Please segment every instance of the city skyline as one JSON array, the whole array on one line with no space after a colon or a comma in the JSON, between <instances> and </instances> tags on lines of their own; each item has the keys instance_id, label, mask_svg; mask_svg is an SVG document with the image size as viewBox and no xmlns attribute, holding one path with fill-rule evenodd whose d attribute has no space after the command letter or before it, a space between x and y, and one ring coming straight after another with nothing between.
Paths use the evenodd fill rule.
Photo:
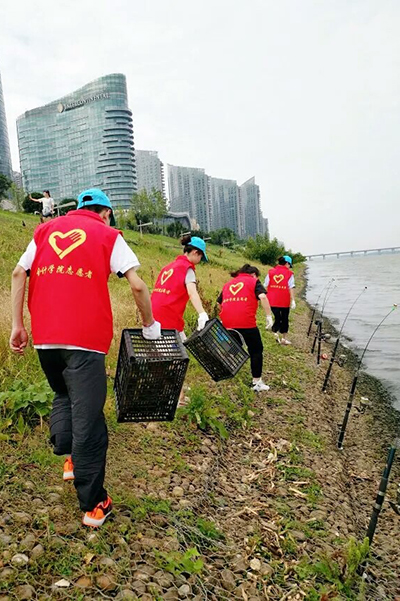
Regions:
<instances>
[{"instance_id":1,"label":"city skyline","mask_svg":"<svg viewBox=\"0 0 400 601\"><path fill-rule=\"evenodd\" d=\"M84 86L46 105L27 111L17 119L17 129L22 177L24 188L27 192L47 190L58 200L66 198L76 198L83 189L97 187L104 190L116 207L128 208L136 186L132 116L128 104L125 75L113 73L91 81Z\"/></svg>"}]
</instances>

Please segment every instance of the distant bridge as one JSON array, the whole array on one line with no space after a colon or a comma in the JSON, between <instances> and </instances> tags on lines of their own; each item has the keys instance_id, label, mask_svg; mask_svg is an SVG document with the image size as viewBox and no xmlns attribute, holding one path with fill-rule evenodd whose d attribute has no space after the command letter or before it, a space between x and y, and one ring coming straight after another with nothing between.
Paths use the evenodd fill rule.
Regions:
<instances>
[{"instance_id":1,"label":"distant bridge","mask_svg":"<svg viewBox=\"0 0 400 601\"><path fill-rule=\"evenodd\" d=\"M385 253L391 253L400 252L400 246L394 247L379 248L371 249L355 250L338 252L322 253L308 255L305 257L309 260L320 257L324 259L331 256L335 256L338 258L341 256L347 256L364 255L376 253L378 254Z\"/></svg>"}]
</instances>

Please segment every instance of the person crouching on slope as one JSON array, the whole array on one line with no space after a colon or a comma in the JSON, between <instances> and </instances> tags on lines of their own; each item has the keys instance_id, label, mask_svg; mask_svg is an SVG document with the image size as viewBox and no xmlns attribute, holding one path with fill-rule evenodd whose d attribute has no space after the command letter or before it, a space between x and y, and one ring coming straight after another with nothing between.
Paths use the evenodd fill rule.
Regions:
<instances>
[{"instance_id":1,"label":"person crouching on slope","mask_svg":"<svg viewBox=\"0 0 400 601\"><path fill-rule=\"evenodd\" d=\"M286 255L278 258L278 265L274 268L270 269L265 279L264 285L266 289L269 302L275 319L272 328L278 343L282 345L289 345L292 343L287 339L287 335L289 328L289 318L290 308L295 309L296 305L294 295L295 283L293 273L290 269L292 265L292 260L290 256ZM281 334L281 339L278 335Z\"/></svg>"},{"instance_id":2,"label":"person crouching on slope","mask_svg":"<svg viewBox=\"0 0 400 601\"><path fill-rule=\"evenodd\" d=\"M148 288L135 271L140 265L136 256L124 240L120 232L110 227L114 222L111 202L104 192L98 189L88 189L78 196L78 209L38 226L33 238L12 274L12 310L13 322L10 342L11 350L22 355L28 342L28 335L23 322L23 313L26 279L30 272L28 304L31 316L32 337L42 368L55 395L50 420L50 439L56 455L67 455L64 465L64 480L74 480L85 526L97 527L102 525L112 511L112 501L104 486L108 434L103 410L107 392L105 361L113 336L112 312L107 282L111 272L127 279L142 318L144 338L154 340L161 336L160 325L153 318Z\"/></svg>"},{"instance_id":3,"label":"person crouching on slope","mask_svg":"<svg viewBox=\"0 0 400 601\"><path fill-rule=\"evenodd\" d=\"M252 377L253 377L252 387L255 392L267 391L270 387L262 381L263 353L263 346L260 333L256 321L256 315L258 307L258 302L260 302L266 314L267 326L272 327L272 318L270 305L267 298L265 289L259 280L260 273L257 267L246 264L237 271L231 274L232 279L224 285L223 289L217 300L221 307L220 316L222 323L227 329L236 331L242 336L247 346L250 356ZM232 332L236 339L241 343L241 337Z\"/></svg>"}]
</instances>

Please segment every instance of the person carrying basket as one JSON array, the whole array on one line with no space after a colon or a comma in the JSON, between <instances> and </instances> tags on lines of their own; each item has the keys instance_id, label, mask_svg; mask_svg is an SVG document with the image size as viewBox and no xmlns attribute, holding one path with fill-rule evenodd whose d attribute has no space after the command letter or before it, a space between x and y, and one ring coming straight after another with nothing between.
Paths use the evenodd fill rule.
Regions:
<instances>
[{"instance_id":1,"label":"person carrying basket","mask_svg":"<svg viewBox=\"0 0 400 601\"><path fill-rule=\"evenodd\" d=\"M209 318L203 307L196 285L195 267L202 261L208 261L206 250L206 244L202 238L186 235L180 240L183 247L183 255L179 255L174 261L163 267L158 276L151 297L152 308L155 319L161 323L162 329L170 329L179 331L183 343L187 338L184 331L184 313L189 299L198 314L198 323L197 330L202 330ZM178 406L181 407L185 405L185 397L182 389Z\"/></svg>"},{"instance_id":2,"label":"person carrying basket","mask_svg":"<svg viewBox=\"0 0 400 601\"><path fill-rule=\"evenodd\" d=\"M287 335L289 328L289 317L290 309L295 309L296 305L294 294L295 283L293 273L291 270L292 264L292 260L290 256L286 255L278 258L278 266L269 270L264 282L269 302L275 319L272 328L277 342L284 346L291 345L291 342L287 339Z\"/></svg>"},{"instance_id":3,"label":"person carrying basket","mask_svg":"<svg viewBox=\"0 0 400 601\"><path fill-rule=\"evenodd\" d=\"M262 378L263 356L263 346L260 333L255 320L259 301L265 311L267 322L267 327L272 327L273 322L270 305L267 298L265 289L258 278L260 273L257 267L246 264L235 272L231 273L232 279L225 284L222 291L217 300L220 307L220 317L224 326L231 331L236 340L241 344L244 338L250 357L252 377L252 389L256 392L268 391L270 387L263 382Z\"/></svg>"},{"instance_id":4,"label":"person carrying basket","mask_svg":"<svg viewBox=\"0 0 400 601\"><path fill-rule=\"evenodd\" d=\"M66 455L63 480L74 480L85 526L97 527L102 525L112 511L112 501L104 486L108 434L103 410L107 393L105 358L113 338L113 321L107 282L111 272L127 279L142 318L144 338L154 340L161 336L160 324L154 320L147 286L135 272L140 265L136 256L124 240L120 232L109 226L115 224L111 202L104 192L98 189L88 189L78 196L78 209L41 225L35 231L34 236L12 274L12 311L13 321L10 343L11 350L22 355L28 343L28 335L23 323L23 314L26 280L30 273L28 304L31 316L32 335L42 368L55 395L50 420L50 439L56 455Z\"/></svg>"},{"instance_id":5,"label":"person carrying basket","mask_svg":"<svg viewBox=\"0 0 400 601\"><path fill-rule=\"evenodd\" d=\"M152 308L155 319L161 323L162 329L176 329L180 334L182 341L187 340L184 331L184 313L189 299L198 314L198 330L202 330L209 318L203 307L196 285L195 267L202 261L208 261L206 250L206 245L203 239L186 235L181 239L181 243L184 247L183 254L178 256L174 261L163 267L158 276L151 297Z\"/></svg>"}]
</instances>

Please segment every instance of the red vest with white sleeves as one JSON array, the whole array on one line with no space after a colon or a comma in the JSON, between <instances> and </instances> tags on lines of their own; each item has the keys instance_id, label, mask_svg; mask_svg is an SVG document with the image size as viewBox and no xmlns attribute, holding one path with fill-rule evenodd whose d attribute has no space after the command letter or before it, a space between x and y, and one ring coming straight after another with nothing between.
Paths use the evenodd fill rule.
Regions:
<instances>
[{"instance_id":1,"label":"red vest with white sleeves","mask_svg":"<svg viewBox=\"0 0 400 601\"><path fill-rule=\"evenodd\" d=\"M293 274L291 270L286 265L279 265L269 271L269 283L267 289L267 296L271 307L275 307L286 308L290 307L290 293L288 283Z\"/></svg>"},{"instance_id":2,"label":"red vest with white sleeves","mask_svg":"<svg viewBox=\"0 0 400 601\"><path fill-rule=\"evenodd\" d=\"M180 255L173 262L164 267L158 276L156 283L151 296L151 300L154 318L161 323L162 329L175 329L182 332L185 326L183 316L189 297L185 282L188 269L195 269L195 267L187 257L186 255Z\"/></svg>"},{"instance_id":3,"label":"red vest with white sleeves","mask_svg":"<svg viewBox=\"0 0 400 601\"><path fill-rule=\"evenodd\" d=\"M50 344L77 346L96 351L107 353L111 343L113 332L112 313L107 281L110 274L110 260L115 241L120 232L106 225L98 214L84 209L79 209L39 226L33 234L37 249L31 270L29 287L28 304L31 315L33 341L35 345Z\"/></svg>"},{"instance_id":4,"label":"red vest with white sleeves","mask_svg":"<svg viewBox=\"0 0 400 601\"><path fill-rule=\"evenodd\" d=\"M240 274L224 285L222 292L222 307L220 317L223 324L226 328L253 328L257 327L256 318L256 314L258 306L258 301L255 293L255 289L258 279L249 274Z\"/></svg>"}]
</instances>

